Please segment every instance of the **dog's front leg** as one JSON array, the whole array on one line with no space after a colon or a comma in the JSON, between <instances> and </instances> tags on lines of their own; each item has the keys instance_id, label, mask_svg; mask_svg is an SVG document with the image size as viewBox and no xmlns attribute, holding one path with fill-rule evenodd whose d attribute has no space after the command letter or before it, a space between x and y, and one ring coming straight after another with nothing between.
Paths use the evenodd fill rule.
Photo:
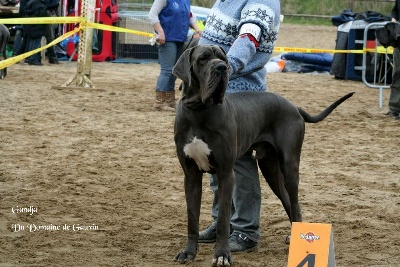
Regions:
<instances>
[{"instance_id":1,"label":"dog's front leg","mask_svg":"<svg viewBox=\"0 0 400 267\"><path fill-rule=\"evenodd\" d=\"M232 263L232 258L229 245L230 223L231 213L232 197L235 178L234 174L233 169L226 175L218 174L218 208L217 237L216 241L215 254L213 260L213 266L230 266Z\"/></svg>"},{"instance_id":2,"label":"dog's front leg","mask_svg":"<svg viewBox=\"0 0 400 267\"><path fill-rule=\"evenodd\" d=\"M198 247L199 223L200 209L201 205L202 189L202 173L197 170L193 170L190 172L186 172L184 181L185 193L187 205L187 212L188 220L187 229L188 233L186 246L183 251L178 254L175 258L175 261L182 263L188 263L193 262L197 253Z\"/></svg>"}]
</instances>

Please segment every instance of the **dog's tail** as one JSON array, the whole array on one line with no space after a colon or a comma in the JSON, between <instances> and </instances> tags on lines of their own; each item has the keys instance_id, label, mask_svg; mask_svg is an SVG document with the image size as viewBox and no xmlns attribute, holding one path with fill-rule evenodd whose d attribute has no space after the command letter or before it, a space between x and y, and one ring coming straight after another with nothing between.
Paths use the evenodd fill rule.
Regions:
<instances>
[{"instance_id":1,"label":"dog's tail","mask_svg":"<svg viewBox=\"0 0 400 267\"><path fill-rule=\"evenodd\" d=\"M355 93L353 92L350 93L342 97L333 103L322 112L320 114L312 116L302 109L298 107L298 109L305 122L310 123L317 123L323 120L338 106L353 95Z\"/></svg>"}]
</instances>

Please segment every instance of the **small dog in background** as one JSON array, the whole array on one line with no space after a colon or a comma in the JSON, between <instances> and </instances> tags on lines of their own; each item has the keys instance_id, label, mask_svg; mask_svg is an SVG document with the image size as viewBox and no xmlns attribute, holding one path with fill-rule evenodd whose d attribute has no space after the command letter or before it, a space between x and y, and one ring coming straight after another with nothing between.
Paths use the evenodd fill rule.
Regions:
<instances>
[{"instance_id":1,"label":"small dog in background","mask_svg":"<svg viewBox=\"0 0 400 267\"><path fill-rule=\"evenodd\" d=\"M386 47L391 46L394 48L399 48L400 44L400 24L396 22L388 22L384 27L376 29L376 35L377 39L382 46Z\"/></svg>"},{"instance_id":2,"label":"small dog in background","mask_svg":"<svg viewBox=\"0 0 400 267\"><path fill-rule=\"evenodd\" d=\"M8 29L5 25L1 24L0 25L0 54L4 55L3 56L3 60L6 60L7 58L6 50L6 46L9 41L10 37L10 33ZM4 78L7 74L7 68L3 68L1 69L0 70L0 79L4 79Z\"/></svg>"}]
</instances>

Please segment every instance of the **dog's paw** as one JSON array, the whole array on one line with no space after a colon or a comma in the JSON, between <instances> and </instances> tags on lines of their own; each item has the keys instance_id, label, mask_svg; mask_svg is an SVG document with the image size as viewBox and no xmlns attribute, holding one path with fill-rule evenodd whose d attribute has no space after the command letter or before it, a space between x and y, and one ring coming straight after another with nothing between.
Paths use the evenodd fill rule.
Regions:
<instances>
[{"instance_id":1,"label":"dog's paw","mask_svg":"<svg viewBox=\"0 0 400 267\"><path fill-rule=\"evenodd\" d=\"M190 263L194 261L196 255L194 255L186 251L182 251L175 257L174 261L178 262L182 264L185 264Z\"/></svg>"},{"instance_id":2,"label":"dog's paw","mask_svg":"<svg viewBox=\"0 0 400 267\"><path fill-rule=\"evenodd\" d=\"M216 258L213 258L212 265L213 267L216 266L231 266L232 262L232 260L231 256L220 256Z\"/></svg>"}]
</instances>

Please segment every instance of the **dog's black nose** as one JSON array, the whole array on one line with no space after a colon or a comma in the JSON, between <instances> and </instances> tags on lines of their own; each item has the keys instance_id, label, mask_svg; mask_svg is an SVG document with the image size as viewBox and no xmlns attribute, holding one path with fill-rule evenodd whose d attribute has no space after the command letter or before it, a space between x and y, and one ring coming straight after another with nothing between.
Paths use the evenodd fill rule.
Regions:
<instances>
[{"instance_id":1,"label":"dog's black nose","mask_svg":"<svg viewBox=\"0 0 400 267\"><path fill-rule=\"evenodd\" d=\"M222 73L227 71L227 65L223 62L219 62L221 63L217 63L215 66L215 71Z\"/></svg>"}]
</instances>

